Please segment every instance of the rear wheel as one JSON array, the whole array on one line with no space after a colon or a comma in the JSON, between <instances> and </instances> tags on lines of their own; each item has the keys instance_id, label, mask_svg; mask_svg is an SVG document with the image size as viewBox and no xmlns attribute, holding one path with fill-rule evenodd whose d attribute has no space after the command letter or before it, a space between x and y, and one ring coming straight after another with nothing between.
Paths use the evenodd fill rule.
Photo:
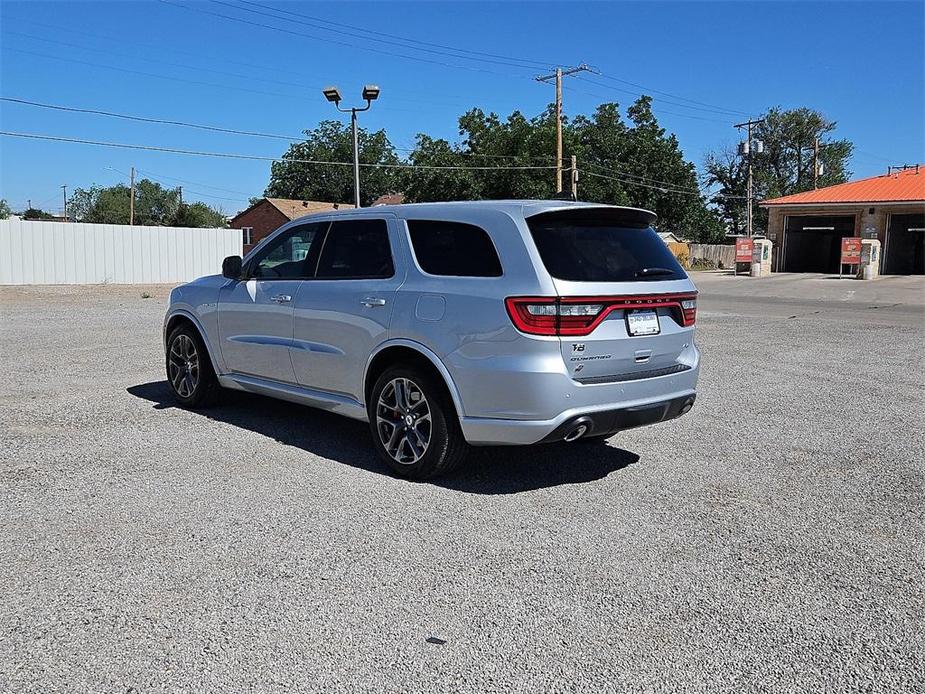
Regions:
<instances>
[{"instance_id":1,"label":"rear wheel","mask_svg":"<svg viewBox=\"0 0 925 694\"><path fill-rule=\"evenodd\" d=\"M213 402L219 387L210 359L198 331L188 324L181 324L170 333L167 340L166 361L167 379L174 396L182 406L192 408L205 407Z\"/></svg>"},{"instance_id":2,"label":"rear wheel","mask_svg":"<svg viewBox=\"0 0 925 694\"><path fill-rule=\"evenodd\" d=\"M372 390L368 405L369 420L375 447L382 458L397 475L413 479L428 479L448 472L457 466L465 456L468 447L462 435L453 405L445 388L428 373L413 365L398 365L389 368L379 376Z\"/></svg>"}]
</instances>

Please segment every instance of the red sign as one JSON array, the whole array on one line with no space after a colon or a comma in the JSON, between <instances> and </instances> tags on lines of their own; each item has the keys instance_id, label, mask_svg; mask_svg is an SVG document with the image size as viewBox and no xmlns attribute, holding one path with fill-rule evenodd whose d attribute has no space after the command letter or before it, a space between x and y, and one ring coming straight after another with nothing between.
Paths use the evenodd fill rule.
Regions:
<instances>
[{"instance_id":1,"label":"red sign","mask_svg":"<svg viewBox=\"0 0 925 694\"><path fill-rule=\"evenodd\" d=\"M856 237L842 237L841 254L841 265L859 265L861 257L861 247L862 249L861 239Z\"/></svg>"},{"instance_id":2,"label":"red sign","mask_svg":"<svg viewBox=\"0 0 925 694\"><path fill-rule=\"evenodd\" d=\"M751 263L753 256L753 239L749 238L737 238L735 246L735 263Z\"/></svg>"}]
</instances>

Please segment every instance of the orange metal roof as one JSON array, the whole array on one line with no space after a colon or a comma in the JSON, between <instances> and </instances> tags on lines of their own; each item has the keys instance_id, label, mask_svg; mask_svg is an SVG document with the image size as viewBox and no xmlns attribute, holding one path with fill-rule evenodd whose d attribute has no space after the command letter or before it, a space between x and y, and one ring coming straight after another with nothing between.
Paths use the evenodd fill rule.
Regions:
<instances>
[{"instance_id":1,"label":"orange metal roof","mask_svg":"<svg viewBox=\"0 0 925 694\"><path fill-rule=\"evenodd\" d=\"M857 203L867 204L877 202L925 202L925 165L894 172L889 175L876 176L777 198L760 201L761 206L804 204Z\"/></svg>"}]
</instances>

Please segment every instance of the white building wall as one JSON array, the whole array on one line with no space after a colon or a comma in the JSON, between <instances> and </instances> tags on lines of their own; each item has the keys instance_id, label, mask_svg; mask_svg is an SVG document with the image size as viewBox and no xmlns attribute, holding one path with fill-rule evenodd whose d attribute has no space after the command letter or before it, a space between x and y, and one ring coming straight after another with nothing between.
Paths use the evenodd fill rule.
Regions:
<instances>
[{"instance_id":1,"label":"white building wall","mask_svg":"<svg viewBox=\"0 0 925 694\"><path fill-rule=\"evenodd\" d=\"M240 229L139 226L12 220L0 220L0 285L41 284L136 284L181 283L200 276L220 273L223 258L232 255L243 255L243 237Z\"/></svg>"}]
</instances>

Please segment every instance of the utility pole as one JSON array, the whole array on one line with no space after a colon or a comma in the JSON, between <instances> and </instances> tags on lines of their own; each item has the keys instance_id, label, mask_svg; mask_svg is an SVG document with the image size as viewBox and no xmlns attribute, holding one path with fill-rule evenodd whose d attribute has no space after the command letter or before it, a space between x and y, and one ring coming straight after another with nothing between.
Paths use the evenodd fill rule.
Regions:
<instances>
[{"instance_id":1,"label":"utility pole","mask_svg":"<svg viewBox=\"0 0 925 694\"><path fill-rule=\"evenodd\" d=\"M753 178L752 155L752 127L763 122L763 118L734 125L739 129L747 127L747 140L740 144L740 153L747 157L748 174L747 185L747 235L750 239L753 234ZM763 151L763 143L758 142L759 145Z\"/></svg>"},{"instance_id":2,"label":"utility pole","mask_svg":"<svg viewBox=\"0 0 925 694\"><path fill-rule=\"evenodd\" d=\"M32 209L32 206L31 199L27 199L27 209Z\"/></svg>"},{"instance_id":3,"label":"utility pole","mask_svg":"<svg viewBox=\"0 0 925 694\"><path fill-rule=\"evenodd\" d=\"M63 211L64 221L66 222L68 221L67 206L67 198L66 185L62 185L61 187L63 191L63 202L64 206Z\"/></svg>"},{"instance_id":4,"label":"utility pole","mask_svg":"<svg viewBox=\"0 0 925 694\"><path fill-rule=\"evenodd\" d=\"M562 162L563 158L562 125L562 77L586 71L592 71L588 65L582 64L576 67L563 69L561 66L556 68L555 73L535 77L536 81L547 83L554 79L556 88L556 125L557 129L556 150L556 192L560 194L563 190Z\"/></svg>"},{"instance_id":5,"label":"utility pole","mask_svg":"<svg viewBox=\"0 0 925 694\"><path fill-rule=\"evenodd\" d=\"M183 190L182 186L178 186L179 206L182 207L183 203Z\"/></svg>"},{"instance_id":6,"label":"utility pole","mask_svg":"<svg viewBox=\"0 0 925 694\"><path fill-rule=\"evenodd\" d=\"M135 168L132 166L130 176L130 225L134 226L134 213L135 191Z\"/></svg>"},{"instance_id":7,"label":"utility pole","mask_svg":"<svg viewBox=\"0 0 925 694\"><path fill-rule=\"evenodd\" d=\"M571 155L571 168L570 170L571 186L572 195L573 199L577 201L578 197L577 193L578 189L578 180L577 159L576 155Z\"/></svg>"}]
</instances>

